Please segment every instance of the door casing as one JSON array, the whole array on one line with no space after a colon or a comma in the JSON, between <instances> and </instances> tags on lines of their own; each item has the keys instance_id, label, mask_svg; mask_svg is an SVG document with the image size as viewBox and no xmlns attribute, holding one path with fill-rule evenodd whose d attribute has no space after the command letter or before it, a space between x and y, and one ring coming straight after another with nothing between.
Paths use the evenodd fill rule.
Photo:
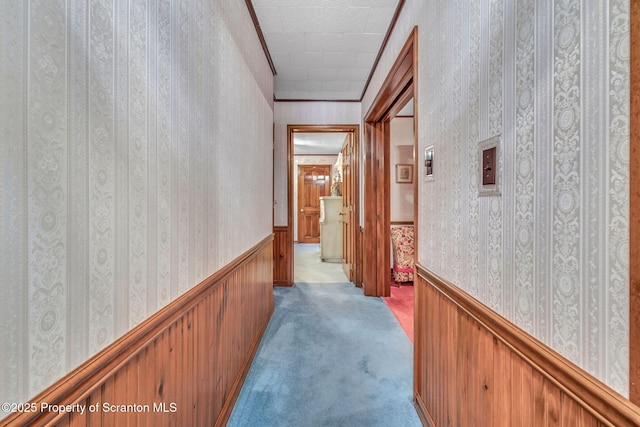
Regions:
<instances>
[{"instance_id":1,"label":"door casing","mask_svg":"<svg viewBox=\"0 0 640 427\"><path fill-rule=\"evenodd\" d=\"M386 297L390 295L390 272L388 267L390 256L390 202L389 198L390 184L390 166L389 161L390 139L390 120L413 98L414 116L418 118L417 87L417 59L418 55L417 42L417 27L415 27L405 43L365 117L364 132L364 150L365 158L363 168L364 196L363 288L365 295ZM417 213L418 199L417 185L414 185L414 219L415 241L418 241L418 217ZM414 120L414 170L413 176L417 176L417 150L418 120ZM416 246L414 258L418 259L418 250Z\"/></svg>"},{"instance_id":2,"label":"door casing","mask_svg":"<svg viewBox=\"0 0 640 427\"><path fill-rule=\"evenodd\" d=\"M350 133L353 143L353 149L355 153L359 153L360 128L360 124L343 124L325 125L303 124L289 124L287 127L287 166L288 170L287 181L287 221L290 231L294 225L293 217L294 213L293 204L293 186L295 170L293 139L296 132L306 133L317 132L343 132ZM356 219L355 223L357 223L360 216L359 196L360 156L356 155L354 159L352 174L352 195L355 202L352 214L352 218ZM289 274L290 278L290 286L293 282L294 273L293 271L294 243L293 232L288 232L288 239L287 246L291 259L289 263L291 270ZM351 258L354 263L353 269L354 271L362 255L357 253L357 245L352 241L351 248ZM357 235L355 229L352 234L354 241ZM360 286L358 282L354 282L355 286ZM356 228L355 224L352 228Z\"/></svg>"}]
</instances>

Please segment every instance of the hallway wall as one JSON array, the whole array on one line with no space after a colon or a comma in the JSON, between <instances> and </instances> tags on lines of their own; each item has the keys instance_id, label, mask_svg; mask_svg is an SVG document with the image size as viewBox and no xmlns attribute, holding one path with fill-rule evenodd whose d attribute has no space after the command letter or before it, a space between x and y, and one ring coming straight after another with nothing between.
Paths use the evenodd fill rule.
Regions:
<instances>
[{"instance_id":1,"label":"hallway wall","mask_svg":"<svg viewBox=\"0 0 640 427\"><path fill-rule=\"evenodd\" d=\"M626 396L628 389L629 323L628 290L629 64L629 5L625 0L594 1L562 0L553 2L485 0L474 2L407 2L361 105L366 113L413 26L419 26L418 101L419 154L429 145L435 144L434 181L425 181L423 159L417 159L419 194L418 239L420 263L445 278ZM501 195L479 197L479 142L496 135L501 137L500 171Z\"/></svg>"},{"instance_id":2,"label":"hallway wall","mask_svg":"<svg viewBox=\"0 0 640 427\"><path fill-rule=\"evenodd\" d=\"M139 323L272 233L272 162L272 158L273 78L245 3L224 0L142 1L10 1L0 2L2 35L0 124L3 130L1 191L2 231L0 265L0 401L17 402L26 401Z\"/></svg>"}]
</instances>

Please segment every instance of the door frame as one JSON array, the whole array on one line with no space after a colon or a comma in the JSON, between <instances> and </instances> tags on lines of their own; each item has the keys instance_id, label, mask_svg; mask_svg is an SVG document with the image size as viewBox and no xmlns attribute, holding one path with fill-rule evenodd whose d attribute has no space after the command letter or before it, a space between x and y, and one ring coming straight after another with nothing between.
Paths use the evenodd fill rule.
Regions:
<instances>
[{"instance_id":1,"label":"door frame","mask_svg":"<svg viewBox=\"0 0 640 427\"><path fill-rule=\"evenodd\" d=\"M364 210L363 289L366 296L390 297L390 271L388 267L390 258L390 165L389 161L390 143L390 121L406 104L409 100L413 98L414 114L414 166L413 176L417 178L418 144L418 108L417 95L418 35L418 28L414 27L381 87L364 119L364 141L365 159L363 167L364 193ZM418 182L414 186L414 241L418 242ZM414 258L418 259L418 251L416 246Z\"/></svg>"},{"instance_id":2,"label":"door frame","mask_svg":"<svg viewBox=\"0 0 640 427\"><path fill-rule=\"evenodd\" d=\"M291 230L289 234L287 243L288 249L291 259L289 263L290 267L290 271L291 283L293 283L294 273L294 260L295 254L294 250L293 215L293 186L295 170L294 151L294 133L322 133L343 132L352 134L354 147L353 148L355 154L360 152L360 124L336 124L330 125L326 124L322 125L314 124L287 124L287 166L288 170L287 179L287 222ZM354 156L353 187L352 189L355 202L354 207L354 217L358 224L360 216L360 207L358 202L360 191L360 155ZM354 240L351 245L352 259L354 263L354 270L359 260L355 240L357 235L356 231L352 230L352 234ZM357 287L360 284L355 283ZM352 228L356 228L355 224Z\"/></svg>"}]
</instances>

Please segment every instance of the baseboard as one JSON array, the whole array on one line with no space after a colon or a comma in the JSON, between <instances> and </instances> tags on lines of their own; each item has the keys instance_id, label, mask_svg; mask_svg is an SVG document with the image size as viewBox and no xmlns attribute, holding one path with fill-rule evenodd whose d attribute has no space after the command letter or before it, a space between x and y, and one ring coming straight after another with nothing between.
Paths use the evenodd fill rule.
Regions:
<instances>
[{"instance_id":1,"label":"baseboard","mask_svg":"<svg viewBox=\"0 0 640 427\"><path fill-rule=\"evenodd\" d=\"M270 235L229 264L157 312L31 400L35 412L17 412L0 421L0 426L55 425L89 425L96 426L129 425L225 425L273 310L273 236ZM56 413L42 409L41 403L52 405L77 405L87 408L94 407L94 411ZM140 405L143 411L105 411L103 405Z\"/></svg>"},{"instance_id":2,"label":"baseboard","mask_svg":"<svg viewBox=\"0 0 640 427\"><path fill-rule=\"evenodd\" d=\"M425 404L420 395L416 395L414 399L414 404L417 413L423 425L429 427L436 427L435 423L429 414Z\"/></svg>"},{"instance_id":3,"label":"baseboard","mask_svg":"<svg viewBox=\"0 0 640 427\"><path fill-rule=\"evenodd\" d=\"M640 408L562 356L457 287L423 266L418 265L416 284L415 377L416 402L420 403L420 411L433 420L435 425L494 425L499 422L508 425L548 426L560 421L562 425L591 425L640 426Z\"/></svg>"}]
</instances>

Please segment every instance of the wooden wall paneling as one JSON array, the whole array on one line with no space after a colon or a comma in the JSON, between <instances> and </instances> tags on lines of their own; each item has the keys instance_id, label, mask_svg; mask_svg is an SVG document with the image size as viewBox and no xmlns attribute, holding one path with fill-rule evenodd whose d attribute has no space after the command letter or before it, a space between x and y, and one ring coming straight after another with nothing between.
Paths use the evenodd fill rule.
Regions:
<instances>
[{"instance_id":1,"label":"wooden wall paneling","mask_svg":"<svg viewBox=\"0 0 640 427\"><path fill-rule=\"evenodd\" d=\"M562 408L560 412L561 419L559 424L564 427L574 426L578 426L582 427L584 422L583 413L585 412L574 400L569 397L564 393L561 393L560 400L560 407Z\"/></svg>"},{"instance_id":2,"label":"wooden wall paneling","mask_svg":"<svg viewBox=\"0 0 640 427\"><path fill-rule=\"evenodd\" d=\"M450 305L446 305L446 317L445 324L443 329L444 333L445 344L447 348L455 349L459 340L459 332L458 328L459 324L456 311ZM446 420L448 424L454 423L457 424L458 420L455 402L463 398L454 387L445 387L445 391L447 398L445 405ZM457 357L455 358L445 358L445 380L447 384L456 383L458 374L457 369Z\"/></svg>"},{"instance_id":3,"label":"wooden wall paneling","mask_svg":"<svg viewBox=\"0 0 640 427\"><path fill-rule=\"evenodd\" d=\"M493 338L494 346L493 356L494 360L492 377L497 378L497 381L494 382L494 394L497 396L512 396L512 368L511 363L513 356L507 347L500 341L496 338ZM495 414L493 422L496 427L502 426L507 427L512 426L511 421L512 401L495 397L492 401L494 406L490 413Z\"/></svg>"},{"instance_id":4,"label":"wooden wall paneling","mask_svg":"<svg viewBox=\"0 0 640 427\"><path fill-rule=\"evenodd\" d=\"M209 304L207 311L207 341L207 346L206 350L208 363L207 362L206 372L216 372L216 344L219 340L216 328L217 320L217 311L219 308L218 302L216 298L218 294L213 294L208 298ZM217 384L215 375L210 375L207 380L208 398L208 419L212 420L216 418L216 414L219 413L220 407L217 406L216 400Z\"/></svg>"},{"instance_id":5,"label":"wooden wall paneling","mask_svg":"<svg viewBox=\"0 0 640 427\"><path fill-rule=\"evenodd\" d=\"M0 426L29 425L81 425L102 426L125 425L221 425L225 424L273 310L272 288L273 284L273 237L269 236L236 260L159 311L32 400L64 405L77 403L99 405L99 411L82 414L16 413L0 421ZM134 405L149 405L149 412L106 412L103 405ZM164 408L169 411L175 408L175 412L154 411L154 404L165 404Z\"/></svg>"},{"instance_id":6,"label":"wooden wall paneling","mask_svg":"<svg viewBox=\"0 0 640 427\"><path fill-rule=\"evenodd\" d=\"M469 406L469 418L472 424L480 425L482 413L484 393L483 392L483 387L486 376L486 369L482 366L478 365L477 355L482 354L483 358L488 355L483 354L482 335L480 326L474 319L469 319L473 332L470 341L470 348L468 356L469 372L472 374L468 377L471 403Z\"/></svg>"},{"instance_id":7,"label":"wooden wall paneling","mask_svg":"<svg viewBox=\"0 0 640 427\"><path fill-rule=\"evenodd\" d=\"M518 409L510 411L511 421L509 425L514 426L516 425L524 427L535 427L533 424L533 407L531 403L533 400L533 383L532 379L533 371L532 367L525 362L521 357L513 357L511 361L512 394L513 398L513 407Z\"/></svg>"},{"instance_id":8,"label":"wooden wall paneling","mask_svg":"<svg viewBox=\"0 0 640 427\"><path fill-rule=\"evenodd\" d=\"M415 281L416 326L415 333L415 405L424 425L525 426L640 426L640 409L629 401L462 291L418 264L418 274Z\"/></svg>"},{"instance_id":9,"label":"wooden wall paneling","mask_svg":"<svg viewBox=\"0 0 640 427\"><path fill-rule=\"evenodd\" d=\"M84 427L88 425L87 417L87 413L85 412L81 414L77 412L72 412L74 413L69 414L68 426L71 427Z\"/></svg>"},{"instance_id":10,"label":"wooden wall paneling","mask_svg":"<svg viewBox=\"0 0 640 427\"><path fill-rule=\"evenodd\" d=\"M175 345L174 350L175 365L169 365L170 372L170 376L172 380L172 384L167 385L172 385L174 390L182 390L184 386L183 381L184 376L182 370L185 364L183 360L183 355L184 335L183 324L185 320L183 315L174 323L174 327L170 331L174 332ZM185 420L185 415L184 408L186 408L185 394L176 392L171 394L178 408L176 419L180 426Z\"/></svg>"},{"instance_id":11,"label":"wooden wall paneling","mask_svg":"<svg viewBox=\"0 0 640 427\"><path fill-rule=\"evenodd\" d=\"M423 377L423 366L422 359L418 359L418 349L422 349L427 347L423 344L423 333L424 329L422 322L426 319L414 315L414 345L413 349L414 353L413 374L413 388L414 402L418 407L417 397L421 396L424 382ZM424 313L422 301L423 287L414 286L414 313Z\"/></svg>"},{"instance_id":12,"label":"wooden wall paneling","mask_svg":"<svg viewBox=\"0 0 640 427\"><path fill-rule=\"evenodd\" d=\"M212 404L216 414L222 410L223 406L225 386L222 382L223 380L222 374L224 370L225 362L223 355L223 350L220 346L216 346L212 351L215 357L215 362L213 371L215 374L213 377L214 384L213 393L214 398ZM219 292L211 296L214 302L214 310L210 316L216 319L214 327L211 332L215 337L218 342L224 342L222 327L220 320L222 316L223 304L223 292Z\"/></svg>"},{"instance_id":13,"label":"wooden wall paneling","mask_svg":"<svg viewBox=\"0 0 640 427\"><path fill-rule=\"evenodd\" d=\"M102 392L103 388L99 387L86 399L84 400L85 404L90 405L99 405L102 400ZM87 416L87 421L86 426L97 426L101 425L101 412L95 411L88 411Z\"/></svg>"},{"instance_id":14,"label":"wooden wall paneling","mask_svg":"<svg viewBox=\"0 0 640 427\"><path fill-rule=\"evenodd\" d=\"M550 427L561 426L561 409L565 409L561 405L561 400L562 396L561 392L549 379L545 378L544 381L544 394L543 398L546 404L545 409L546 422L545 425ZM576 421L574 420L574 426Z\"/></svg>"},{"instance_id":15,"label":"wooden wall paneling","mask_svg":"<svg viewBox=\"0 0 640 427\"><path fill-rule=\"evenodd\" d=\"M104 383L102 395L102 399L100 402L100 410L99 410L102 415L99 426L117 425L117 421L113 412L104 411L102 407L105 403L109 405L116 402L115 385L119 378L119 372L117 372L112 376Z\"/></svg>"},{"instance_id":16,"label":"wooden wall paneling","mask_svg":"<svg viewBox=\"0 0 640 427\"><path fill-rule=\"evenodd\" d=\"M198 315L198 319L196 323L196 335L202 337L197 340L195 353L197 370L196 379L198 386L196 389L198 410L198 423L201 425L211 419L211 415L209 412L209 403L211 400L211 385L210 381L211 375L207 374L208 368L207 364L208 354L208 342L207 331L211 329L211 325L208 321L208 314L210 309L211 295L210 295L198 305L202 306L197 310Z\"/></svg>"},{"instance_id":17,"label":"wooden wall paneling","mask_svg":"<svg viewBox=\"0 0 640 427\"><path fill-rule=\"evenodd\" d=\"M197 411L195 411L194 390L197 384L194 372L194 342L196 338L194 331L194 314L195 308L193 307L185 313L184 320L182 325L183 339L182 353L183 363L183 367L179 371L182 381L182 387L184 398L184 405L181 410L184 422L194 422L197 418ZM226 279L222 284L221 291L224 292L227 286Z\"/></svg>"},{"instance_id":18,"label":"wooden wall paneling","mask_svg":"<svg viewBox=\"0 0 640 427\"><path fill-rule=\"evenodd\" d=\"M470 372L469 355L469 349L467 344L470 338L469 327L469 322L465 315L452 320L457 323L458 333L457 341L452 344L456 347L455 369L456 377L452 380L456 382L456 387L451 387L453 392L457 392L457 399L461 402L470 402L468 382ZM468 405L462 405L456 404L454 408L456 418L458 425L470 425Z\"/></svg>"},{"instance_id":19,"label":"wooden wall paneling","mask_svg":"<svg viewBox=\"0 0 640 427\"><path fill-rule=\"evenodd\" d=\"M274 284L278 286L291 286L293 283L293 257L292 248L293 234L289 227L285 226L274 226L274 253L273 257L274 261Z\"/></svg>"},{"instance_id":20,"label":"wooden wall paneling","mask_svg":"<svg viewBox=\"0 0 640 427\"><path fill-rule=\"evenodd\" d=\"M164 385L166 373L167 359L170 351L169 334L170 329L161 334L153 341L152 348L148 351L149 361L153 366L148 372L153 373L153 389L151 392L151 399L155 402L166 403L164 397L165 392ZM147 427L151 421L150 421L146 423Z\"/></svg>"},{"instance_id":21,"label":"wooden wall paneling","mask_svg":"<svg viewBox=\"0 0 640 427\"><path fill-rule=\"evenodd\" d=\"M432 314L432 320L437 329L434 330L433 342L435 345L432 351L432 356L437 362L435 368L432 372L433 378L436 378L435 386L432 390L430 401L434 403L436 409L434 417L438 425L446 425L445 412L445 405L447 400L445 370L445 362L447 358L437 352L437 348L444 349L446 345L444 338L445 331L443 329L446 323L445 305L439 303ZM437 295L437 299L440 300L441 296Z\"/></svg>"}]
</instances>

